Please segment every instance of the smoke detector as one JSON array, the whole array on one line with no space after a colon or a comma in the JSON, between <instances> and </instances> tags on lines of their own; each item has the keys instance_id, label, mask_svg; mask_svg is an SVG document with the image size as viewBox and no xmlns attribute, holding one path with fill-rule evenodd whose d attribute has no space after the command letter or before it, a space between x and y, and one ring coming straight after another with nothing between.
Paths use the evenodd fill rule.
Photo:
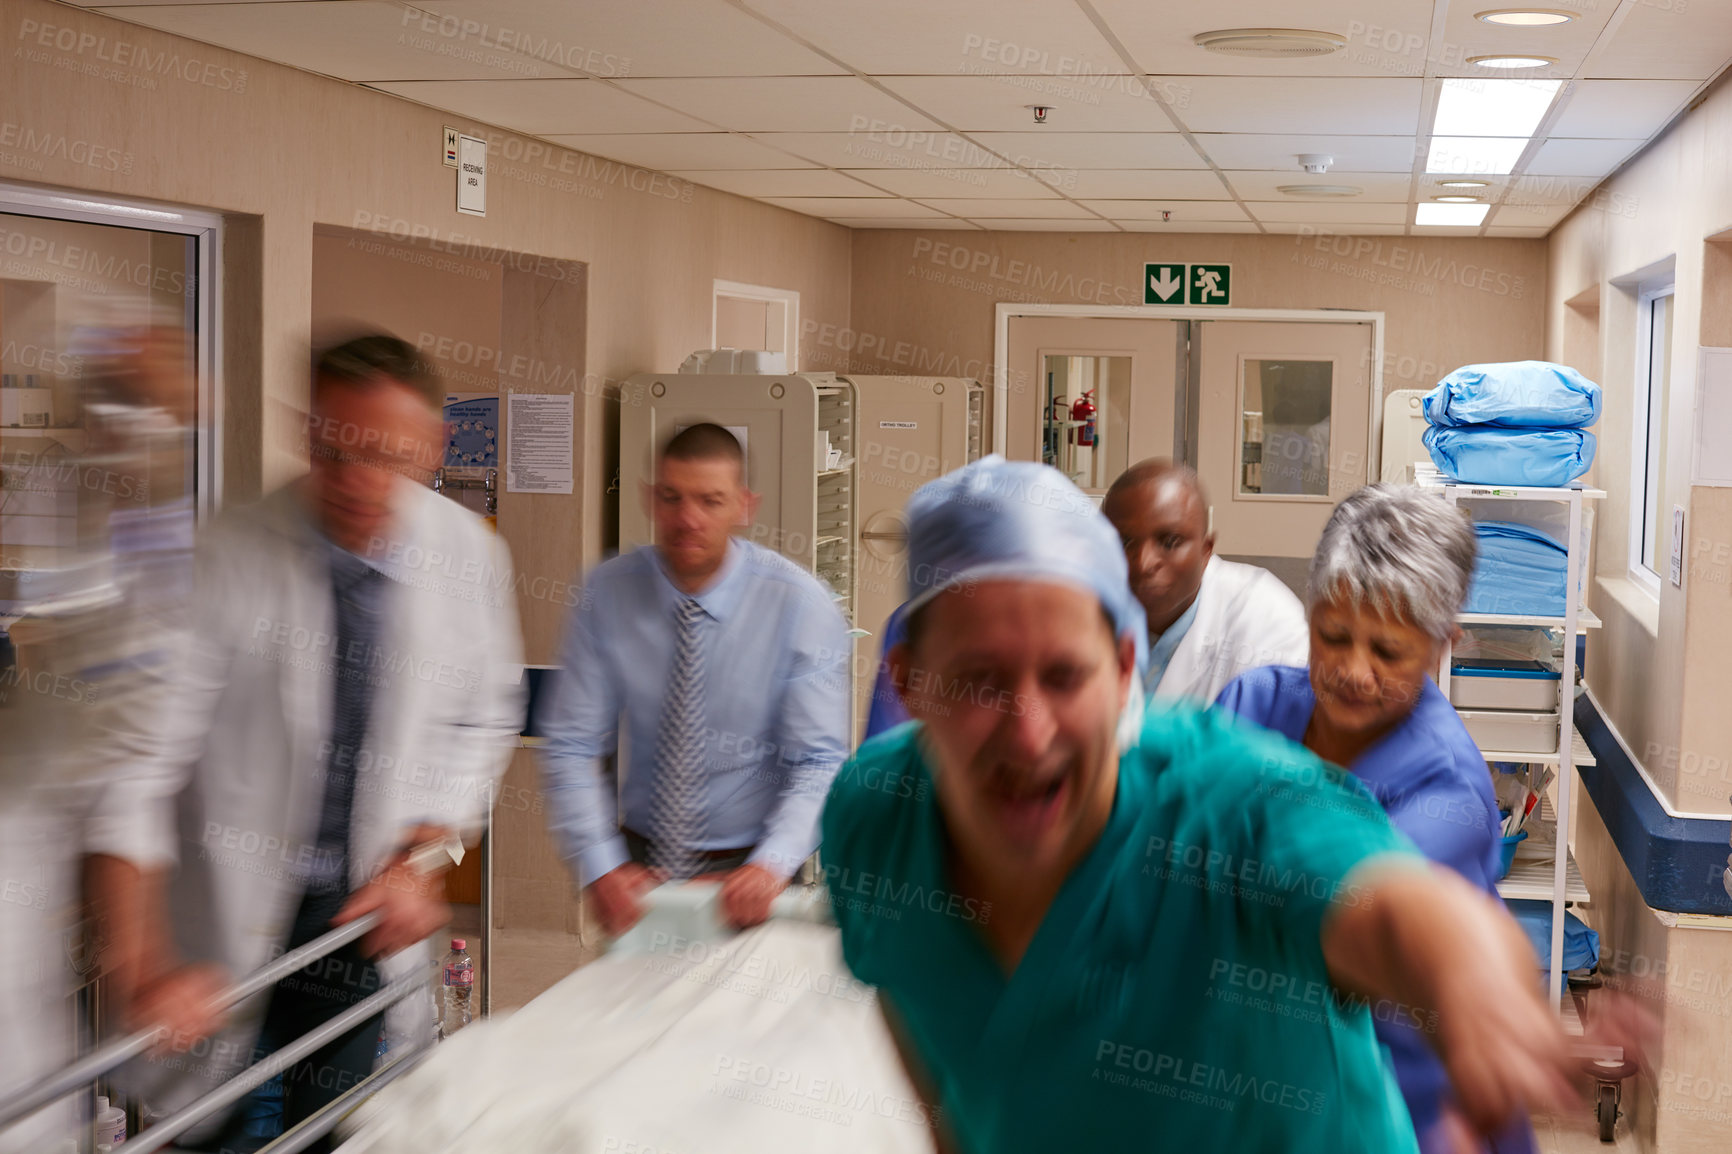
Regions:
<instances>
[{"instance_id":1,"label":"smoke detector","mask_svg":"<svg viewBox=\"0 0 1732 1154\"><path fill-rule=\"evenodd\" d=\"M1328 55L1343 48L1347 42L1345 36L1317 31L1273 28L1239 28L1200 33L1193 37L1194 43L1208 51L1235 56L1266 58L1298 58Z\"/></svg>"},{"instance_id":2,"label":"smoke detector","mask_svg":"<svg viewBox=\"0 0 1732 1154\"><path fill-rule=\"evenodd\" d=\"M1305 184L1303 185L1282 185L1277 187L1277 191L1287 196L1310 199L1346 198L1360 195L1364 191L1362 187L1342 184Z\"/></svg>"},{"instance_id":3,"label":"smoke detector","mask_svg":"<svg viewBox=\"0 0 1732 1154\"><path fill-rule=\"evenodd\" d=\"M1305 172L1315 175L1325 173L1333 162L1333 155L1309 153L1296 155L1299 164Z\"/></svg>"}]
</instances>

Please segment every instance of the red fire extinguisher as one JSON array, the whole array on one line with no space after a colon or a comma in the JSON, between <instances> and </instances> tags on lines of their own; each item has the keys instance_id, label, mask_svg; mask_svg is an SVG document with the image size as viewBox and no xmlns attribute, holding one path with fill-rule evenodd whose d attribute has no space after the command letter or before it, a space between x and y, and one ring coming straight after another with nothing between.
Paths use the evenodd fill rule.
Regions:
<instances>
[{"instance_id":1,"label":"red fire extinguisher","mask_svg":"<svg viewBox=\"0 0 1732 1154\"><path fill-rule=\"evenodd\" d=\"M1069 420L1083 423L1072 431L1073 440L1078 446L1091 447L1095 444L1096 428L1095 420L1096 412L1096 405L1091 399L1095 390L1090 390L1083 393L1071 407Z\"/></svg>"}]
</instances>

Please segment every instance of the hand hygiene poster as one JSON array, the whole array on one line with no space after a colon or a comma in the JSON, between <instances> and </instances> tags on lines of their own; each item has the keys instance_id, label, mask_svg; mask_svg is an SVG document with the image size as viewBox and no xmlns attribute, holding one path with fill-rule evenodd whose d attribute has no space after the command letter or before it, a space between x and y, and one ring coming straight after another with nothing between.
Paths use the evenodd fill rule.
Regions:
<instances>
[{"instance_id":1,"label":"hand hygiene poster","mask_svg":"<svg viewBox=\"0 0 1732 1154\"><path fill-rule=\"evenodd\" d=\"M573 454L574 398L571 394L509 393L508 398L507 492L572 494L573 490Z\"/></svg>"},{"instance_id":2,"label":"hand hygiene poster","mask_svg":"<svg viewBox=\"0 0 1732 1154\"><path fill-rule=\"evenodd\" d=\"M446 468L498 468L500 401L496 394L456 393L445 396L444 417L447 432L443 463Z\"/></svg>"}]
</instances>

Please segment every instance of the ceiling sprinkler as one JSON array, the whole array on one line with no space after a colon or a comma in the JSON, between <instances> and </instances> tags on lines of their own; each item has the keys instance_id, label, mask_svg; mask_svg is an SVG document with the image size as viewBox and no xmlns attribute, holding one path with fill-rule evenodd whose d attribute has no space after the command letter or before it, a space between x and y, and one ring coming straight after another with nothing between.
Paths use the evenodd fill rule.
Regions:
<instances>
[{"instance_id":1,"label":"ceiling sprinkler","mask_svg":"<svg viewBox=\"0 0 1732 1154\"><path fill-rule=\"evenodd\" d=\"M1298 161L1303 170L1311 174L1324 174L1333 162L1333 156L1326 154L1307 153L1297 155Z\"/></svg>"},{"instance_id":2,"label":"ceiling sprinkler","mask_svg":"<svg viewBox=\"0 0 1732 1154\"><path fill-rule=\"evenodd\" d=\"M1161 218L1163 222L1170 222L1172 214L1170 210L1161 210Z\"/></svg>"},{"instance_id":3,"label":"ceiling sprinkler","mask_svg":"<svg viewBox=\"0 0 1732 1154\"><path fill-rule=\"evenodd\" d=\"M1035 124L1046 124L1047 115L1050 110L1049 106L1032 105L1027 107L1032 111Z\"/></svg>"}]
</instances>

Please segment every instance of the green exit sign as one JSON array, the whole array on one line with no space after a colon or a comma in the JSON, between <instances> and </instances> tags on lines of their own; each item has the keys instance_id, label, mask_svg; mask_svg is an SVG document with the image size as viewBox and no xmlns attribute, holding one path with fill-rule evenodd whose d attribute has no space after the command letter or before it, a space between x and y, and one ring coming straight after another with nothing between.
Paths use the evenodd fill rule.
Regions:
<instances>
[{"instance_id":1,"label":"green exit sign","mask_svg":"<svg viewBox=\"0 0 1732 1154\"><path fill-rule=\"evenodd\" d=\"M1231 299L1231 265L1226 263L1150 262L1145 264L1144 303L1150 305L1228 306Z\"/></svg>"},{"instance_id":2,"label":"green exit sign","mask_svg":"<svg viewBox=\"0 0 1732 1154\"><path fill-rule=\"evenodd\" d=\"M1187 283L1187 304L1194 305L1227 306L1230 302L1231 278L1231 264L1206 264L1194 263L1189 266L1189 277Z\"/></svg>"}]
</instances>

